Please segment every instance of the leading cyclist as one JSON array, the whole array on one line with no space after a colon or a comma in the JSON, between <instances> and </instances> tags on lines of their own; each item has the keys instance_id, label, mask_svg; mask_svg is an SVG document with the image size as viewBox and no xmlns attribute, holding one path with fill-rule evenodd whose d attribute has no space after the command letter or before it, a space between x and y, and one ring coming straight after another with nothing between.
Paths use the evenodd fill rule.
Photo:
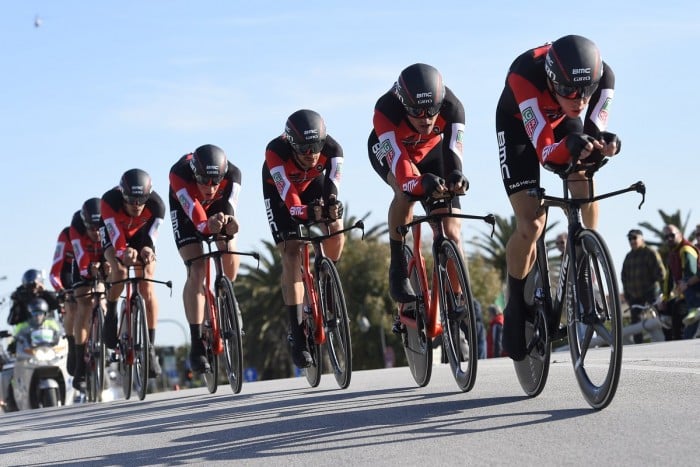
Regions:
<instances>
[{"instance_id":1,"label":"leading cyclist","mask_svg":"<svg viewBox=\"0 0 700 467\"><path fill-rule=\"evenodd\" d=\"M169 205L173 232L178 250L187 267L187 277L183 290L183 301L186 315L190 328L192 346L189 358L192 370L200 372L208 371L209 367L202 338L202 327L205 311L205 297L203 287L205 276L205 261L201 259L190 263L190 259L203 255L203 246L199 234L207 235L221 233L233 236L238 232L239 225L235 216L241 185L241 171L228 160L223 150L217 146L208 144L199 147L193 152L183 156L170 168L169 181ZM223 255L222 259L226 276L233 282L238 272L240 260L238 255ZM218 250L235 250L236 241L233 237L230 241L216 241Z\"/></svg>"},{"instance_id":2,"label":"leading cyclist","mask_svg":"<svg viewBox=\"0 0 700 467\"><path fill-rule=\"evenodd\" d=\"M575 155L583 161L593 162L617 154L622 146L616 135L606 132L608 116L614 93L614 75L612 69L602 60L598 47L590 40L581 36L569 35L527 51L517 57L510 67L496 111L496 127L499 150L500 167L504 185L515 214L516 228L507 243L506 252L509 298L504 314L503 346L513 360L522 360L526 355L524 328L525 324L524 281L535 261L536 243L544 228L545 214L538 210L539 201L527 194L527 189L539 187L539 164L568 164ZM569 185L573 196L577 198L589 196L584 171L570 174L569 180L576 182ZM582 206L583 223L590 228L595 228L597 221L597 202Z\"/></svg>"}]
</instances>

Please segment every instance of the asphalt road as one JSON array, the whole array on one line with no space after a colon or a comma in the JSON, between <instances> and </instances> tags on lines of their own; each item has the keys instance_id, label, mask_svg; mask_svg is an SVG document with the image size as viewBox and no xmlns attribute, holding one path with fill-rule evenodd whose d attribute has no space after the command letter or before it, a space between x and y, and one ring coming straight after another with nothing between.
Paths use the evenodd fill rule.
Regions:
<instances>
[{"instance_id":1,"label":"asphalt road","mask_svg":"<svg viewBox=\"0 0 700 467\"><path fill-rule=\"evenodd\" d=\"M535 399L523 395L509 359L479 360L477 383L470 393L460 393L446 365L436 365L429 386L417 389L407 367L354 372L349 389L339 390L332 375L324 375L319 388L309 388L304 378L245 383L242 392L236 396L224 385L214 395L201 388L148 395L144 402L133 399L0 415L0 465L179 465L192 464L316 466L321 465L510 465L697 465L700 449L700 340L629 346L624 351L623 370L617 394L611 405L602 411L591 410L580 393L572 371L568 353L555 353L546 389Z\"/></svg>"}]
</instances>

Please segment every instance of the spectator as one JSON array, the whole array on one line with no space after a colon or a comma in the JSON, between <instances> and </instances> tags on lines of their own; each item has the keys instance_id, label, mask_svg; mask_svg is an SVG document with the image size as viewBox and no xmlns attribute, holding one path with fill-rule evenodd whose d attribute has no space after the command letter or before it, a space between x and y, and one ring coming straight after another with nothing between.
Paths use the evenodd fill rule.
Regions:
<instances>
[{"instance_id":1,"label":"spectator","mask_svg":"<svg viewBox=\"0 0 700 467\"><path fill-rule=\"evenodd\" d=\"M668 273L663 285L663 300L659 307L662 312L672 317L671 339L692 338L697 330L698 323L692 323L682 332L682 321L688 310L700 306L700 276L698 276L698 249L686 239L675 225L669 224L663 228L663 238L666 242L670 250L667 257L666 262Z\"/></svg>"},{"instance_id":2,"label":"spectator","mask_svg":"<svg viewBox=\"0 0 700 467\"><path fill-rule=\"evenodd\" d=\"M633 229L628 232L627 236L631 249L624 259L621 274L621 279L625 301L630 306L631 322L633 324L640 322L642 309L633 309L631 305L644 305L655 303L661 292L660 286L665 274L665 269L659 254L645 243L641 230ZM634 343L643 343L643 334L634 334Z\"/></svg>"},{"instance_id":3,"label":"spectator","mask_svg":"<svg viewBox=\"0 0 700 467\"><path fill-rule=\"evenodd\" d=\"M487 336L487 358L496 358L506 356L503 350L502 345L503 316L502 311L497 305L491 305L488 307L489 323L489 328Z\"/></svg>"},{"instance_id":4,"label":"spectator","mask_svg":"<svg viewBox=\"0 0 700 467\"><path fill-rule=\"evenodd\" d=\"M567 235L568 234L565 232L559 233L555 239L555 245L560 254L563 255L565 251L566 247L567 239Z\"/></svg>"}]
</instances>

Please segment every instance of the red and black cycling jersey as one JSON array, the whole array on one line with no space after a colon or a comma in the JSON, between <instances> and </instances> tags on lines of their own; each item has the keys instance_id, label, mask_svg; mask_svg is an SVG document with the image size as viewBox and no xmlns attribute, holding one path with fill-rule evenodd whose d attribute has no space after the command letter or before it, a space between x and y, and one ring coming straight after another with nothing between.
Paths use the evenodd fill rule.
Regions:
<instances>
[{"instance_id":1,"label":"red and black cycling jersey","mask_svg":"<svg viewBox=\"0 0 700 467\"><path fill-rule=\"evenodd\" d=\"M527 51L515 59L508 71L505 88L498 102L498 110L521 120L524 130L534 147L541 164L548 162L559 164L569 163L571 155L565 144L566 137L557 143L553 130L564 118L563 110L548 87L544 61L551 44L547 44ZM584 120L584 133L597 138L601 131L606 131L608 115L614 94L614 74L611 68L603 61L603 72L598 88L589 101Z\"/></svg>"},{"instance_id":2,"label":"red and black cycling jersey","mask_svg":"<svg viewBox=\"0 0 700 467\"><path fill-rule=\"evenodd\" d=\"M74 254L75 264L77 265L81 278L87 279L91 278L89 269L91 263L102 263L104 260L104 252L100 238L94 241L88 236L87 230L81 218L80 211L76 211L72 219L69 231L69 235Z\"/></svg>"},{"instance_id":3,"label":"red and black cycling jersey","mask_svg":"<svg viewBox=\"0 0 700 467\"><path fill-rule=\"evenodd\" d=\"M321 175L325 177L323 185L323 197L326 202L331 195L338 197L342 172L343 156L342 146L328 134L316 165L307 170L300 168L295 159L293 149L283 135L274 139L267 145L265 153L265 164L281 198L285 203L290 215L304 219L308 218L307 207L303 202L300 195L304 192L312 181Z\"/></svg>"},{"instance_id":4,"label":"red and black cycling jersey","mask_svg":"<svg viewBox=\"0 0 700 467\"><path fill-rule=\"evenodd\" d=\"M230 215L234 215L237 208L241 185L241 172L235 165L228 161L227 173L219 185L213 199L208 200L204 199L197 186L193 171L190 164L193 154L189 153L183 156L171 167L169 175L169 194L171 198L176 199L183 210L199 232L205 235L212 234L208 229L207 221L209 216L209 209L214 204L218 205L220 201L224 202L223 212Z\"/></svg>"},{"instance_id":5,"label":"red and black cycling jersey","mask_svg":"<svg viewBox=\"0 0 700 467\"><path fill-rule=\"evenodd\" d=\"M73 250L70 239L70 227L66 226L59 234L57 241L52 263L49 275L49 279L52 286L56 291L61 291L65 288L62 279L62 274L65 274L67 268L71 267L74 260Z\"/></svg>"},{"instance_id":6,"label":"red and black cycling jersey","mask_svg":"<svg viewBox=\"0 0 700 467\"><path fill-rule=\"evenodd\" d=\"M432 133L428 135L419 134L409 121L404 107L392 89L380 97L375 106L373 121L374 130L379 141L379 149L372 151L379 160L386 158L386 162L403 191L416 196L425 195L421 182L421 175L416 167L428 154L436 146L442 142L442 146L444 174L435 174L444 176L455 170L462 171L463 143L465 124L465 111L462 103L448 87Z\"/></svg>"},{"instance_id":7,"label":"red and black cycling jersey","mask_svg":"<svg viewBox=\"0 0 700 467\"><path fill-rule=\"evenodd\" d=\"M101 214L105 227L106 234L115 251L116 257L121 261L131 238L141 231L146 231L147 235L142 236L144 242L143 246L148 246L154 250L159 228L164 219L165 211L165 206L160 196L154 191L150 194L140 215L135 217L130 216L124 209L125 202L118 186L104 193L101 199Z\"/></svg>"}]
</instances>

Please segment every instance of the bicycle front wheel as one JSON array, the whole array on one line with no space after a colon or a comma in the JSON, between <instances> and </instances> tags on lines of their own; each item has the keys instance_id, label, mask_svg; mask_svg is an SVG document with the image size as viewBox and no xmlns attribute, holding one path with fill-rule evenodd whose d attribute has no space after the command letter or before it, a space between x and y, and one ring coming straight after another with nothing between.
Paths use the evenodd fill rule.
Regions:
<instances>
[{"instance_id":1,"label":"bicycle front wheel","mask_svg":"<svg viewBox=\"0 0 700 467\"><path fill-rule=\"evenodd\" d=\"M549 331L547 313L552 309L551 302L547 293L549 286L546 267L547 257L543 238L539 238L537 245L537 258L532 269L526 278L524 297L526 305L534 312L528 314L525 321L525 339L528 353L522 361L513 361L517 377L522 388L528 396L534 397L540 394L546 385L551 359L551 343L549 339ZM556 329L557 323L550 323L552 329Z\"/></svg>"},{"instance_id":2,"label":"bicycle front wheel","mask_svg":"<svg viewBox=\"0 0 700 467\"><path fill-rule=\"evenodd\" d=\"M409 266L408 277L411 283L413 289L418 295L417 303L413 304L416 322L416 327L408 326L405 327L405 332L402 336L403 345L409 368L414 379L419 387L424 387L429 383L432 373L433 350L432 339L427 336L426 330L425 315L423 307L424 299L428 291L423 289L422 284L418 276L418 272L413 261L413 253L410 247L404 244L404 255Z\"/></svg>"},{"instance_id":3,"label":"bicycle front wheel","mask_svg":"<svg viewBox=\"0 0 700 467\"><path fill-rule=\"evenodd\" d=\"M147 392L149 364L149 342L145 303L141 296L133 296L131 300L132 328L132 332L134 347L133 378L134 386L138 394L139 400L144 400Z\"/></svg>"},{"instance_id":4,"label":"bicycle front wheel","mask_svg":"<svg viewBox=\"0 0 700 467\"><path fill-rule=\"evenodd\" d=\"M218 356L215 351L215 339L214 332L212 328L212 323L206 317L203 327L203 338L205 349L205 354L208 361L210 370L202 373L202 377L206 384L209 393L215 393L218 388L219 360ZM213 297L210 295L207 299L207 312L211 317L213 312L208 308Z\"/></svg>"},{"instance_id":5,"label":"bicycle front wheel","mask_svg":"<svg viewBox=\"0 0 700 467\"><path fill-rule=\"evenodd\" d=\"M121 317L119 321L118 343L119 351L119 371L122 382L122 387L125 399L129 400L131 396L133 384L133 363L134 359L133 342L133 337L130 330L131 324L127 317L126 308L126 304L123 300L122 307Z\"/></svg>"},{"instance_id":6,"label":"bicycle front wheel","mask_svg":"<svg viewBox=\"0 0 700 467\"><path fill-rule=\"evenodd\" d=\"M89 402L100 402L104 386L105 364L105 347L103 339L104 313L101 307L98 306L93 309L90 331L86 348L87 356L86 369L87 397Z\"/></svg>"},{"instance_id":7,"label":"bicycle front wheel","mask_svg":"<svg viewBox=\"0 0 700 467\"><path fill-rule=\"evenodd\" d=\"M576 277L571 273L567 282L567 319L570 350L575 374L580 388L587 402L595 409L601 409L609 405L615 395L621 371L622 357L622 317L615 271L609 252L601 236L596 231L585 229L576 236L576 247L579 254L576 267L570 263L570 271L576 271ZM579 283L578 290L581 295L574 307L574 279Z\"/></svg>"},{"instance_id":8,"label":"bicycle front wheel","mask_svg":"<svg viewBox=\"0 0 700 467\"><path fill-rule=\"evenodd\" d=\"M336 381L341 389L347 388L350 383L352 371L352 347L349 321L345 299L337 269L331 260L323 258L320 265L319 274L319 284L320 298L323 314L323 319L326 330L326 347Z\"/></svg>"},{"instance_id":9,"label":"bicycle front wheel","mask_svg":"<svg viewBox=\"0 0 700 467\"><path fill-rule=\"evenodd\" d=\"M224 351L227 367L227 374L228 380L234 394L240 393L242 387L243 359L243 354L241 328L239 318L240 314L234 294L233 285L228 277L222 276L217 285L217 293L218 315L220 326L220 330L224 346Z\"/></svg>"},{"instance_id":10,"label":"bicycle front wheel","mask_svg":"<svg viewBox=\"0 0 700 467\"><path fill-rule=\"evenodd\" d=\"M468 273L456 244L451 239L444 239L440 244L438 250L438 265L437 269L440 291L440 310L443 329L443 338L444 348L455 380L462 391L467 392L473 388L476 379L478 354L477 344L476 317Z\"/></svg>"}]
</instances>

